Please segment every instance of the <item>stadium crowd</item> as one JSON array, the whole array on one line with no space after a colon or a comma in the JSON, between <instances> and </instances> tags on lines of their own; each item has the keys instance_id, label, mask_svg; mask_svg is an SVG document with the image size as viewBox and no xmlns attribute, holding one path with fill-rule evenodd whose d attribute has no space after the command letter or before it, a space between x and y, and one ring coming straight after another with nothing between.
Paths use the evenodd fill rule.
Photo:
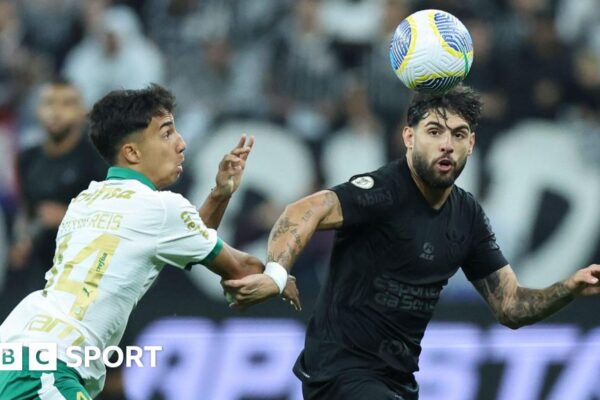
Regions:
<instances>
[{"instance_id":1,"label":"stadium crowd","mask_svg":"<svg viewBox=\"0 0 600 400\"><path fill-rule=\"evenodd\" d=\"M81 94L84 109L111 89L143 87L153 81L172 89L178 99L177 126L188 143L187 158L192 161L213 134L231 121L269 124L305 146L315 170L309 189L335 184L355 173L372 169L404 153L400 133L411 94L394 75L388 60L389 39L400 21L417 9L436 8L448 11L460 18L471 32L475 48L474 64L466 82L481 91L485 105L483 117L477 131L477 150L483 159L492 144L521 120L540 119L568 124L579 139L581 155L597 163L600 152L600 11L596 0L209 0L0 0L0 229L0 316L4 317L20 298L41 284L48 261L28 261L43 248L54 246L52 234L31 242L32 248L24 249L22 236L40 234L47 211L32 204L69 201L57 189L31 195L38 183L22 179L22 159L27 150L47 140L38 110L44 86L60 77L72 83ZM241 246L267 234L280 211L267 194L255 189L244 196L244 213L237 214L233 245ZM312 263L327 256L331 235L324 234L298 263ZM185 180L175 189L188 195L200 172L188 161ZM479 196L485 198L490 172L483 166L477 178ZM75 158L83 170L91 160L88 156ZM39 172L52 183L52 169ZM257 148L270 145L257 139Z\"/></svg>"}]
</instances>

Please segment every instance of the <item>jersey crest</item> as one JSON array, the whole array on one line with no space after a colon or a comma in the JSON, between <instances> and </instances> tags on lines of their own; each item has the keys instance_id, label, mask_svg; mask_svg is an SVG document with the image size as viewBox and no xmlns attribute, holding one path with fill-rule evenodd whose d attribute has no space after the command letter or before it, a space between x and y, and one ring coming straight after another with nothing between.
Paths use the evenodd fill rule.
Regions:
<instances>
[{"instance_id":1,"label":"jersey crest","mask_svg":"<svg viewBox=\"0 0 600 400\"><path fill-rule=\"evenodd\" d=\"M355 186L362 189L371 189L374 185L374 179L370 176L362 175L364 176L353 177L350 182Z\"/></svg>"}]
</instances>

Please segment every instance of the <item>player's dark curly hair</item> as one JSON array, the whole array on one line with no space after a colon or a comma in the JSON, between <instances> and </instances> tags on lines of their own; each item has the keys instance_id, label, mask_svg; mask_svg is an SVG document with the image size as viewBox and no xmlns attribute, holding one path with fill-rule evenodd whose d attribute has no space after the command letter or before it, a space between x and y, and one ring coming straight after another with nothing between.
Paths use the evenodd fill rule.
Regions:
<instances>
[{"instance_id":1,"label":"player's dark curly hair","mask_svg":"<svg viewBox=\"0 0 600 400\"><path fill-rule=\"evenodd\" d=\"M407 112L407 125L414 128L430 111L434 110L439 113L444 117L446 117L445 111L450 111L459 115L467 122L473 131L476 127L482 108L482 103L479 94L471 88L462 84L446 92L438 94L427 94L417 93L413 98Z\"/></svg>"},{"instance_id":2,"label":"player's dark curly hair","mask_svg":"<svg viewBox=\"0 0 600 400\"><path fill-rule=\"evenodd\" d=\"M166 112L171 113L175 107L175 97L170 91L156 84L151 84L147 88L139 90L118 90L112 91L95 103L89 115L90 126L89 133L92 142L102 157L111 165L115 163L118 150L122 143L124 138L133 133L146 128L154 116L162 115Z\"/></svg>"}]
</instances>

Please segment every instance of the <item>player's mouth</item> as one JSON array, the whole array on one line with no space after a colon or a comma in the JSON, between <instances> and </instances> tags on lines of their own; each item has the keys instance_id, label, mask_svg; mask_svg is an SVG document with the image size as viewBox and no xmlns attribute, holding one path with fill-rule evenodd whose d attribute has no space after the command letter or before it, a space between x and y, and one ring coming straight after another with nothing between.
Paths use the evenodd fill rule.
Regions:
<instances>
[{"instance_id":1,"label":"player's mouth","mask_svg":"<svg viewBox=\"0 0 600 400\"><path fill-rule=\"evenodd\" d=\"M183 171L183 164L185 160L183 157L177 165L177 168L180 173Z\"/></svg>"},{"instance_id":2,"label":"player's mouth","mask_svg":"<svg viewBox=\"0 0 600 400\"><path fill-rule=\"evenodd\" d=\"M454 166L455 162L451 159L446 157L441 157L443 158L438 159L436 163L435 164L438 171L442 173L446 173L450 171Z\"/></svg>"}]
</instances>

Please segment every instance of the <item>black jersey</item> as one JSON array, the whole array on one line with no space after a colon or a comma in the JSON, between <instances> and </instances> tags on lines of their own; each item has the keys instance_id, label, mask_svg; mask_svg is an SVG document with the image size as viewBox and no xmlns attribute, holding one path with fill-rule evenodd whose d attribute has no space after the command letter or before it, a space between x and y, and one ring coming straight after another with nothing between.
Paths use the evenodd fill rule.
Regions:
<instances>
[{"instance_id":1,"label":"black jersey","mask_svg":"<svg viewBox=\"0 0 600 400\"><path fill-rule=\"evenodd\" d=\"M300 380L325 380L342 372L357 369L379 372L386 376L409 376L418 369L418 360L421 349L420 343L442 289L452 275L461 267L470 281L480 279L508 264L495 241L495 236L481 207L472 195L455 186L442 208L436 211L427 202L412 178L406 159L399 159L374 172L354 177L348 182L332 188L339 198L344 219L342 228L337 231L328 277L322 289L307 329L305 348L294 369Z\"/></svg>"},{"instance_id":2,"label":"black jersey","mask_svg":"<svg viewBox=\"0 0 600 400\"><path fill-rule=\"evenodd\" d=\"M106 178L107 165L93 147L86 135L82 135L77 145L69 152L57 157L50 157L44 150L42 145L35 146L22 152L18 158L18 170L22 195L27 207L28 217L35 218L37 208L42 202L49 201L61 203L68 207L69 202L88 186L92 180L102 180ZM54 245L57 229L42 229L34 239L34 254L43 264L44 269L51 266L54 250Z\"/></svg>"}]
</instances>

